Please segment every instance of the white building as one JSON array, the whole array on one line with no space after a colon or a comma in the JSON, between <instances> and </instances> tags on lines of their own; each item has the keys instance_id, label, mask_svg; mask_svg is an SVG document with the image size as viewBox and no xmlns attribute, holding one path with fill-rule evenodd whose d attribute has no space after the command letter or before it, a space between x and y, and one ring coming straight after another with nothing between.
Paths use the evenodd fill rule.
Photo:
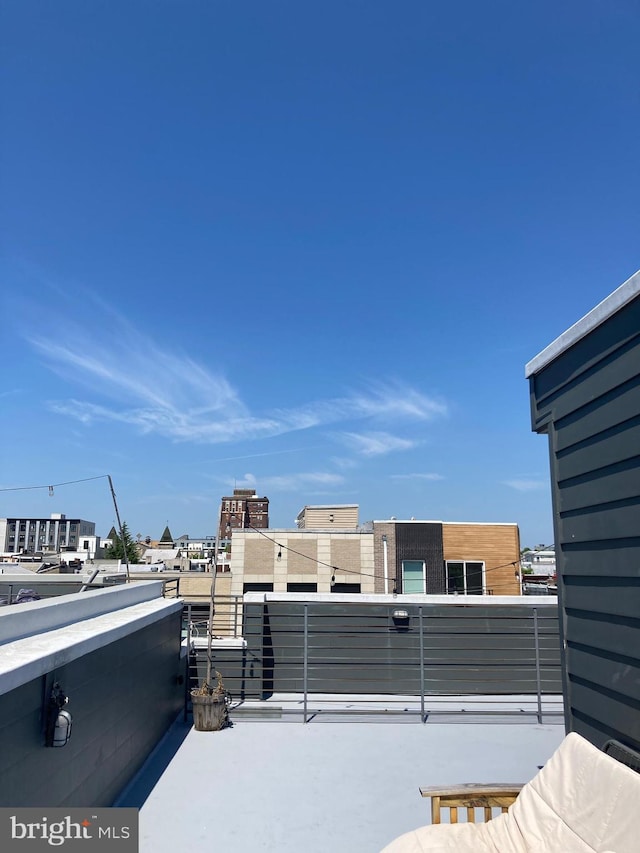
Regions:
<instances>
[{"instance_id":1,"label":"white building","mask_svg":"<svg viewBox=\"0 0 640 853\"><path fill-rule=\"evenodd\" d=\"M537 575L551 576L555 574L556 570L556 559L555 550L550 547L545 549L538 549L526 552L522 557L521 564L523 569L530 569L532 574Z\"/></svg>"},{"instance_id":2,"label":"white building","mask_svg":"<svg viewBox=\"0 0 640 853\"><path fill-rule=\"evenodd\" d=\"M95 523L77 518L71 519L60 513L52 513L49 518L0 518L0 545L3 553L9 555L42 553L43 552L92 551L92 538L95 540ZM95 541L93 542L93 551L95 554Z\"/></svg>"}]
</instances>

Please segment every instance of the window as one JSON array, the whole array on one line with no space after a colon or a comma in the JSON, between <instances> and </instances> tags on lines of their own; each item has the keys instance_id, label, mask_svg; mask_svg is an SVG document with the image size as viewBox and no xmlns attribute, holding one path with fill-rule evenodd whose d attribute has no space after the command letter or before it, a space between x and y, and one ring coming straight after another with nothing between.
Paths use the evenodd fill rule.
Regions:
<instances>
[{"instance_id":1,"label":"window","mask_svg":"<svg viewBox=\"0 0 640 853\"><path fill-rule=\"evenodd\" d=\"M417 593L421 594L426 592L425 579L425 563L421 560L407 560L402 562L402 594L408 594Z\"/></svg>"},{"instance_id":2,"label":"window","mask_svg":"<svg viewBox=\"0 0 640 853\"><path fill-rule=\"evenodd\" d=\"M261 582L255 582L251 583L243 583L243 593L252 592L273 592L273 583Z\"/></svg>"},{"instance_id":3,"label":"window","mask_svg":"<svg viewBox=\"0 0 640 853\"><path fill-rule=\"evenodd\" d=\"M334 583L331 587L331 593L361 593L361 583Z\"/></svg>"},{"instance_id":4,"label":"window","mask_svg":"<svg viewBox=\"0 0 640 853\"><path fill-rule=\"evenodd\" d=\"M313 593L317 592L317 583L295 582L287 583L287 592L308 593Z\"/></svg>"},{"instance_id":5,"label":"window","mask_svg":"<svg viewBox=\"0 0 640 853\"><path fill-rule=\"evenodd\" d=\"M446 561L446 589L448 594L474 594L481 595L483 592L483 583L484 563L477 561Z\"/></svg>"}]
</instances>

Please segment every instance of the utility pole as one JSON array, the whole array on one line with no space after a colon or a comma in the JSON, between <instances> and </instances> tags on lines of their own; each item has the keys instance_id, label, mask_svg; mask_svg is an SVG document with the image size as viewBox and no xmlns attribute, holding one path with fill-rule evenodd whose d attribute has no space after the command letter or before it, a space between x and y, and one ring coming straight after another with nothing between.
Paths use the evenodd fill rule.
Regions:
<instances>
[{"instance_id":1,"label":"utility pole","mask_svg":"<svg viewBox=\"0 0 640 853\"><path fill-rule=\"evenodd\" d=\"M130 580L129 563L122 523L120 517L111 476L107 475L114 506L122 543L126 569L127 582L131 581Z\"/></svg>"}]
</instances>

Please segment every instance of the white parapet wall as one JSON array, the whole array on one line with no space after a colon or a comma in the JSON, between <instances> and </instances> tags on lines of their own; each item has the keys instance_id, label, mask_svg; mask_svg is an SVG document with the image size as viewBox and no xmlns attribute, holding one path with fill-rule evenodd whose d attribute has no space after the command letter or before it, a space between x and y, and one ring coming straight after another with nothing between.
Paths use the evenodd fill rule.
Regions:
<instances>
[{"instance_id":1,"label":"white parapet wall","mask_svg":"<svg viewBox=\"0 0 640 853\"><path fill-rule=\"evenodd\" d=\"M11 605L0 609L0 694L4 694L29 681L176 613L182 609L182 599L165 599L162 595L163 584L159 581L149 581L61 596L44 600Z\"/></svg>"}]
</instances>

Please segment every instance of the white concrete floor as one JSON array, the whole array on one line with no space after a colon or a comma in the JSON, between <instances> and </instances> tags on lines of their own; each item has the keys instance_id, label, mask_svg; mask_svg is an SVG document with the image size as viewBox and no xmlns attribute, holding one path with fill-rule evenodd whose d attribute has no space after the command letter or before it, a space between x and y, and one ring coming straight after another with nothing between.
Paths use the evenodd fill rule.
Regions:
<instances>
[{"instance_id":1,"label":"white concrete floor","mask_svg":"<svg viewBox=\"0 0 640 853\"><path fill-rule=\"evenodd\" d=\"M459 782L523 782L531 779L563 739L564 726L555 724L539 725L530 719L520 725L466 722L411 724L373 718L371 722L293 723L239 719L231 728L215 733L198 732L178 721L117 805L140 806L140 853L178 853L201 850L247 853L274 851L286 853L376 853L397 835L429 822L428 801L419 797L419 786Z\"/></svg>"}]
</instances>

